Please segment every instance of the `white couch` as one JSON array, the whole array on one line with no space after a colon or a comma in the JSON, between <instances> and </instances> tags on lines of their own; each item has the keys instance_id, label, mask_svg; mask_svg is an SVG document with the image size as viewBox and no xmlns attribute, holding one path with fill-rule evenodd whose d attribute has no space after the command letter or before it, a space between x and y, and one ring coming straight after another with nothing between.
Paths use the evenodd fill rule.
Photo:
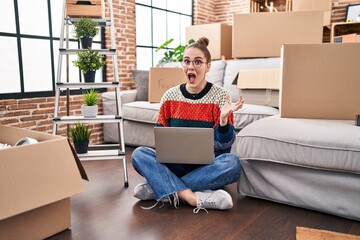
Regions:
<instances>
[{"instance_id":1,"label":"white couch","mask_svg":"<svg viewBox=\"0 0 360 240\"><path fill-rule=\"evenodd\" d=\"M281 118L277 115L259 120L247 126L241 131L237 135L233 150L240 158L242 166L242 172L238 187L241 194L320 211L360 221L360 127L355 125L354 121L348 120L303 119L291 118Z\"/></svg>"},{"instance_id":2,"label":"white couch","mask_svg":"<svg viewBox=\"0 0 360 240\"><path fill-rule=\"evenodd\" d=\"M242 171L238 186L239 193L246 195L328 213L351 219L360 220L360 127L354 125L354 121L329 120L313 119L280 118L277 108L249 104L245 103L243 108L234 113L235 121L235 127L238 132L231 151L239 157L242 164ZM143 101L136 101L136 90L122 92L125 144L137 146L142 145L154 147L153 129L160 104ZM239 69L260 68L272 68L280 66L279 59L267 59L250 59L222 61L214 62L212 70L208 77L209 81L223 86L230 92L233 102L238 99L240 92L232 83ZM104 114L113 114L114 94L103 93ZM104 136L106 142L118 142L116 132L111 125L107 123L104 127Z\"/></svg>"}]
</instances>

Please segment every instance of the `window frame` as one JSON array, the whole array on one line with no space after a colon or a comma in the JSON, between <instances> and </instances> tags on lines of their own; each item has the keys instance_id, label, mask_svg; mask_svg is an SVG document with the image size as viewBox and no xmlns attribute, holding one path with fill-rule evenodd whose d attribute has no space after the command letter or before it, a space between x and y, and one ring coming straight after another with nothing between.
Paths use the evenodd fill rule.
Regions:
<instances>
[{"instance_id":1,"label":"window frame","mask_svg":"<svg viewBox=\"0 0 360 240\"><path fill-rule=\"evenodd\" d=\"M55 66L55 51L58 51L54 42L59 42L61 37L55 37L53 33L53 25L51 4L51 0L45 0L47 6L49 34L46 36L23 34L20 33L20 17L18 0L13 0L14 7L15 27L15 33L4 32L0 32L0 37L9 37L16 38L17 47L18 53L18 61L19 75L20 87L19 92L5 93L0 93L0 100L11 99L31 98L42 97L51 97L55 96L57 66ZM26 39L47 40L49 44L50 52L51 80L52 90L46 91L25 91L24 66L23 59L22 46L21 39ZM105 46L105 31L101 26L100 31L100 40L98 41L94 40L93 42L101 45L103 49ZM102 71L102 81L106 82L106 66ZM77 94L81 93L81 90L71 90L70 93L73 94ZM80 47L80 42L75 39L70 37L68 41L77 42ZM65 95L67 91L64 91L60 94ZM80 77L80 71L79 74Z\"/></svg>"},{"instance_id":2,"label":"window frame","mask_svg":"<svg viewBox=\"0 0 360 240\"><path fill-rule=\"evenodd\" d=\"M153 10L157 10L164 11L167 15L168 13L175 14L176 14L180 16L186 16L191 18L191 25L195 24L194 23L194 19L193 15L194 9L194 2L195 1L191 0L191 15L187 14L166 9L157 7L154 7L151 0L150 6L149 4L139 3L135 0L135 7L138 6L146 7L150 8L151 12L151 45L138 45L136 42L136 53L139 48L142 49L150 49L151 53L151 63L152 63L150 67L154 67L157 63L154 62L154 51L160 46L154 45L154 41L153 32L154 32L153 25ZM168 36L168 27L166 27L166 33L167 37L166 40L167 40L173 37L172 36ZM165 51L172 50L175 48L171 47L166 47L162 50ZM136 54L136 65L138 65L138 57ZM179 43L185 45L186 45L185 41L184 43ZM181 33L180 29L179 30Z\"/></svg>"}]
</instances>

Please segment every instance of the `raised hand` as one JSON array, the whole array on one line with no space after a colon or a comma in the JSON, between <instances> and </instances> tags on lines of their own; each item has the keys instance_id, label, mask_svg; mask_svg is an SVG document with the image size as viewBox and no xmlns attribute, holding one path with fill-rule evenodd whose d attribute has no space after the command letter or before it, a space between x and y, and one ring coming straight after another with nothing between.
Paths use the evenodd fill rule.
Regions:
<instances>
[{"instance_id":1,"label":"raised hand","mask_svg":"<svg viewBox=\"0 0 360 240\"><path fill-rule=\"evenodd\" d=\"M225 126L226 125L228 120L228 116L233 112L239 109L243 106L244 101L241 95L239 99L236 103L231 103L229 94L226 98L225 104L221 107L220 112L221 110L220 119L220 124L221 126Z\"/></svg>"}]
</instances>

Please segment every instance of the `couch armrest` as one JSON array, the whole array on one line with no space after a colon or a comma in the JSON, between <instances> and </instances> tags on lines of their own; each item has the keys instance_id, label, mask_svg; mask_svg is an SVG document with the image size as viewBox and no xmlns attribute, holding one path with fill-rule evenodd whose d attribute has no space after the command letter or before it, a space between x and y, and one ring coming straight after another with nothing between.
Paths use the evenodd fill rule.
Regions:
<instances>
[{"instance_id":1,"label":"couch armrest","mask_svg":"<svg viewBox=\"0 0 360 240\"><path fill-rule=\"evenodd\" d=\"M116 111L115 94L115 92L113 91L108 91L110 92L106 92L102 93L102 99L103 109L103 113L106 115L114 115ZM126 90L120 91L120 97L121 105L126 104L124 103L132 102L136 100L136 95L137 91L136 89L132 89L130 90Z\"/></svg>"},{"instance_id":2,"label":"couch armrest","mask_svg":"<svg viewBox=\"0 0 360 240\"><path fill-rule=\"evenodd\" d=\"M132 89L130 90L126 90L120 91L120 94L121 104L124 104L130 102L136 101L136 97L137 91L136 89Z\"/></svg>"}]
</instances>

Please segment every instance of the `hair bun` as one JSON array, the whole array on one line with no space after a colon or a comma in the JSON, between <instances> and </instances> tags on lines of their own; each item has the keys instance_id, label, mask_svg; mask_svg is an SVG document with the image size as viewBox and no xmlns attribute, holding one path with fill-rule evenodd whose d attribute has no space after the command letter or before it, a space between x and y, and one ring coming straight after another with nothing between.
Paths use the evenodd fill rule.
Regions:
<instances>
[{"instance_id":1,"label":"hair bun","mask_svg":"<svg viewBox=\"0 0 360 240\"><path fill-rule=\"evenodd\" d=\"M205 37L202 37L198 39L197 42L199 44L201 44L207 47L209 43L209 39Z\"/></svg>"}]
</instances>

